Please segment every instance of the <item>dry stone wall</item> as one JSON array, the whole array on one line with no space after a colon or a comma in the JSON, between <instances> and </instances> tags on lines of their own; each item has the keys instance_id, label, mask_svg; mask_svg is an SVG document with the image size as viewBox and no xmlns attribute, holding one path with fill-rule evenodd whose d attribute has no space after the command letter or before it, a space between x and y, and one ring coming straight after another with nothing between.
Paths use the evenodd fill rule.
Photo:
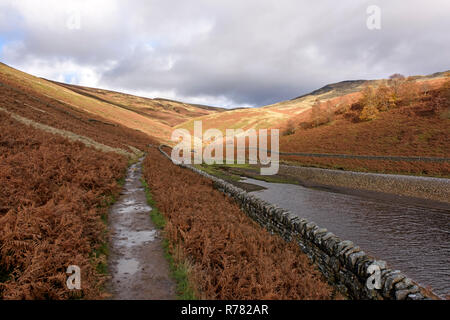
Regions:
<instances>
[{"instance_id":1,"label":"dry stone wall","mask_svg":"<svg viewBox=\"0 0 450 320\"><path fill-rule=\"evenodd\" d=\"M247 215L274 234L278 234L287 241L295 241L300 247L317 266L330 284L334 286L343 294L353 299L398 300L420 300L427 299L421 292L421 288L412 280L397 270L389 269L384 261L369 256L351 241L341 239L326 229L317 226L314 222L299 218L288 211L266 202L223 180L208 174L190 165L179 164L213 181L215 187L235 200ZM375 279L379 274L379 289L370 289L367 285L369 277ZM368 272L371 265L376 265L379 272L375 273ZM160 146L159 150L170 159Z\"/></svg>"}]
</instances>

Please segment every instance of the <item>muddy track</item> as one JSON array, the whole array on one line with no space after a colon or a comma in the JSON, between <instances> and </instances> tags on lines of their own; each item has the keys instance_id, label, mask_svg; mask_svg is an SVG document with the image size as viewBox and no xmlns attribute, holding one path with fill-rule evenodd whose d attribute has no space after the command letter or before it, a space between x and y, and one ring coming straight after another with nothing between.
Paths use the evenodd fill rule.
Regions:
<instances>
[{"instance_id":1,"label":"muddy track","mask_svg":"<svg viewBox=\"0 0 450 320\"><path fill-rule=\"evenodd\" d=\"M152 209L147 203L144 189L140 180L142 176L142 165L143 157L137 163L132 165L128 170L127 177L120 198L110 209L109 218L110 237L109 242L109 273L111 277L106 290L112 295L111 299L127 299L138 300L149 299L154 300L175 299L175 284L169 275L169 267L164 255L160 233L151 221L149 213Z\"/></svg>"}]
</instances>

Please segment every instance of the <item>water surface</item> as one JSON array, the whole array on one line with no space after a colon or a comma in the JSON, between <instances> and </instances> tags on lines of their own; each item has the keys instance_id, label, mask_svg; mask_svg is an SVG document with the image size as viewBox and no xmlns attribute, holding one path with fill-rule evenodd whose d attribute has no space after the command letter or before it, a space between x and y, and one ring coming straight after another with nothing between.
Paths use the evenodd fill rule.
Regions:
<instances>
[{"instance_id":1,"label":"water surface","mask_svg":"<svg viewBox=\"0 0 450 320\"><path fill-rule=\"evenodd\" d=\"M450 204L448 210L444 208L438 209L378 200L357 196L306 188L299 185L271 183L247 178L243 178L243 182L264 186L266 190L251 192L256 196L268 202L288 210L300 217L313 221L321 227L326 228L344 240L351 240L368 254L386 261L392 268L400 270L423 286L431 286L436 294L444 296L450 293Z\"/></svg>"}]
</instances>

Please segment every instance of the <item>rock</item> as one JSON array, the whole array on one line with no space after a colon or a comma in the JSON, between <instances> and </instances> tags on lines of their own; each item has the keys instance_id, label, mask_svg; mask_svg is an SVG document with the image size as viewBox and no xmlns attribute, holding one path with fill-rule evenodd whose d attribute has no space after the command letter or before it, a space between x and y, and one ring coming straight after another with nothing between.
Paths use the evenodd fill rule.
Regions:
<instances>
[{"instance_id":1,"label":"rock","mask_svg":"<svg viewBox=\"0 0 450 320\"><path fill-rule=\"evenodd\" d=\"M410 278L406 278L401 281L395 284L395 289L398 290L404 290L414 285L414 284Z\"/></svg>"},{"instance_id":2,"label":"rock","mask_svg":"<svg viewBox=\"0 0 450 320\"><path fill-rule=\"evenodd\" d=\"M394 298L391 293L395 284L396 283L404 279L405 277L399 270L395 270L386 274L385 280L383 288L383 296L386 298Z\"/></svg>"},{"instance_id":3,"label":"rock","mask_svg":"<svg viewBox=\"0 0 450 320\"><path fill-rule=\"evenodd\" d=\"M329 255L333 254L336 256L338 256L334 253L337 252L337 249L336 249L339 243L341 243L341 239L338 237L334 235L324 241L324 248L325 246Z\"/></svg>"},{"instance_id":4,"label":"rock","mask_svg":"<svg viewBox=\"0 0 450 320\"><path fill-rule=\"evenodd\" d=\"M305 227L305 228L307 232L315 229L319 227L315 224L315 223L311 221L312 222L308 222Z\"/></svg>"},{"instance_id":5,"label":"rock","mask_svg":"<svg viewBox=\"0 0 450 320\"><path fill-rule=\"evenodd\" d=\"M385 261L381 260L374 260L376 261L372 262L380 267L380 270L386 269L387 267L387 263Z\"/></svg>"},{"instance_id":6,"label":"rock","mask_svg":"<svg viewBox=\"0 0 450 320\"><path fill-rule=\"evenodd\" d=\"M408 294L407 298L405 299L410 300L421 300L425 299L423 295L420 293L411 293L413 294Z\"/></svg>"},{"instance_id":7,"label":"rock","mask_svg":"<svg viewBox=\"0 0 450 320\"><path fill-rule=\"evenodd\" d=\"M363 258L366 257L366 253L363 251L358 251L360 252L356 252L349 255L347 259L348 264L352 269L357 271L357 267L356 263L358 260Z\"/></svg>"},{"instance_id":8,"label":"rock","mask_svg":"<svg viewBox=\"0 0 450 320\"><path fill-rule=\"evenodd\" d=\"M345 241L341 241L337 246L337 248L336 248L338 253L339 253L346 248L350 248L355 246L354 245L353 242L348 240L343 240Z\"/></svg>"},{"instance_id":9,"label":"rock","mask_svg":"<svg viewBox=\"0 0 450 320\"><path fill-rule=\"evenodd\" d=\"M419 293L419 289L418 286L414 285L413 286L407 289L399 290L395 292L396 301L397 300L405 300L409 294L415 294Z\"/></svg>"},{"instance_id":10,"label":"rock","mask_svg":"<svg viewBox=\"0 0 450 320\"><path fill-rule=\"evenodd\" d=\"M395 292L395 296L396 300L405 300L407 298L408 294L410 294L409 290L405 289L407 290L400 290Z\"/></svg>"},{"instance_id":11,"label":"rock","mask_svg":"<svg viewBox=\"0 0 450 320\"><path fill-rule=\"evenodd\" d=\"M317 244L317 245L321 245L322 243L322 236L326 234L329 231L325 228L317 228L319 229L314 229L312 232L313 238L313 242Z\"/></svg>"},{"instance_id":12,"label":"rock","mask_svg":"<svg viewBox=\"0 0 450 320\"><path fill-rule=\"evenodd\" d=\"M367 271L367 268L374 262L373 258L370 257L366 255L364 258L358 259L357 263L356 264L356 271L361 280L366 280L369 275Z\"/></svg>"},{"instance_id":13,"label":"rock","mask_svg":"<svg viewBox=\"0 0 450 320\"><path fill-rule=\"evenodd\" d=\"M329 238L336 236L331 232L326 233L322 238L322 241L327 241L325 240L331 239Z\"/></svg>"},{"instance_id":14,"label":"rock","mask_svg":"<svg viewBox=\"0 0 450 320\"><path fill-rule=\"evenodd\" d=\"M313 234L316 238L322 235L322 234L324 235L326 234L328 230L325 228L317 228L319 229L314 229L312 233L313 233Z\"/></svg>"}]
</instances>

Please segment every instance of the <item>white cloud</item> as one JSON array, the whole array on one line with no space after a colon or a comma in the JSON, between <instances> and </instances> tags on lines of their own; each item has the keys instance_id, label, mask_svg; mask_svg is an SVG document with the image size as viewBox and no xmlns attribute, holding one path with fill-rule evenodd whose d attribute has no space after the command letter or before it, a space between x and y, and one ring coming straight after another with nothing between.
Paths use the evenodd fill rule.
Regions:
<instances>
[{"instance_id":1,"label":"white cloud","mask_svg":"<svg viewBox=\"0 0 450 320\"><path fill-rule=\"evenodd\" d=\"M143 1L95 0L63 1L51 0L0 0L0 37L8 34L8 41L2 49L2 60L25 71L53 79L71 79L83 85L99 86L152 96L156 94L169 98L207 104L234 106L267 104L294 97L328 83L347 79L385 77L394 72L409 74L425 74L448 69L450 3L446 0L376 1L336 1L326 0L313 2L297 0L272 1L266 0L226 1L198 0L194 1L156 0ZM381 9L381 30L371 31L366 28L366 7L376 3ZM67 28L67 21L74 12L80 12L80 28Z\"/></svg>"},{"instance_id":2,"label":"white cloud","mask_svg":"<svg viewBox=\"0 0 450 320\"><path fill-rule=\"evenodd\" d=\"M49 64L49 60L34 59L26 61L26 64L19 64L15 66L22 70L26 70L30 73L41 77L58 81L65 82L70 79L69 83L78 84L82 84L86 86L96 87L99 83L99 79L101 78L101 73L105 69L91 66L84 66L76 64L71 61L65 60L59 61L55 60Z\"/></svg>"}]
</instances>

